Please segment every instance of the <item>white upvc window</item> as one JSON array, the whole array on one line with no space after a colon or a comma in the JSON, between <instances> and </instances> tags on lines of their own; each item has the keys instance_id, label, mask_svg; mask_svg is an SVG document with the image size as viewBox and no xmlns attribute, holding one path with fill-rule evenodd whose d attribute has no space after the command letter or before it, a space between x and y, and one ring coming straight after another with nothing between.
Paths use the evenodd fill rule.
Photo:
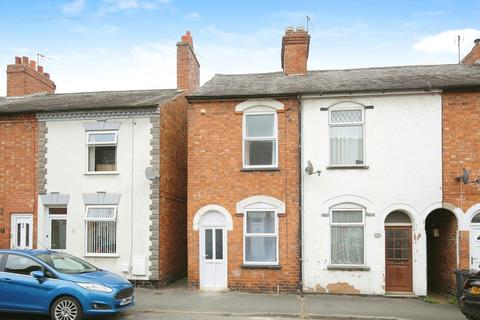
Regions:
<instances>
[{"instance_id":1,"label":"white upvc window","mask_svg":"<svg viewBox=\"0 0 480 320\"><path fill-rule=\"evenodd\" d=\"M274 265L278 264L278 222L277 213L273 210L257 210L254 209L245 211L244 218L244 264L261 265Z\"/></svg>"},{"instance_id":2,"label":"white upvc window","mask_svg":"<svg viewBox=\"0 0 480 320\"><path fill-rule=\"evenodd\" d=\"M332 209L330 214L331 218L331 265L361 266L365 265L365 211L362 209Z\"/></svg>"},{"instance_id":3,"label":"white upvc window","mask_svg":"<svg viewBox=\"0 0 480 320\"><path fill-rule=\"evenodd\" d=\"M104 256L113 256L117 254L117 206L97 205L99 206L87 206L85 217L86 229L85 254L87 255Z\"/></svg>"},{"instance_id":4,"label":"white upvc window","mask_svg":"<svg viewBox=\"0 0 480 320\"><path fill-rule=\"evenodd\" d=\"M89 131L87 134L87 149L88 157L87 162L88 172L117 172L117 149L118 131Z\"/></svg>"},{"instance_id":5,"label":"white upvc window","mask_svg":"<svg viewBox=\"0 0 480 320\"><path fill-rule=\"evenodd\" d=\"M277 117L276 112L245 112L243 116L243 168L273 168L277 167L278 151L278 140Z\"/></svg>"},{"instance_id":6,"label":"white upvc window","mask_svg":"<svg viewBox=\"0 0 480 320\"><path fill-rule=\"evenodd\" d=\"M364 137L365 133L364 126L364 107L349 107L348 109L344 108L334 108L329 111L330 139L330 166L365 166L365 150Z\"/></svg>"}]
</instances>

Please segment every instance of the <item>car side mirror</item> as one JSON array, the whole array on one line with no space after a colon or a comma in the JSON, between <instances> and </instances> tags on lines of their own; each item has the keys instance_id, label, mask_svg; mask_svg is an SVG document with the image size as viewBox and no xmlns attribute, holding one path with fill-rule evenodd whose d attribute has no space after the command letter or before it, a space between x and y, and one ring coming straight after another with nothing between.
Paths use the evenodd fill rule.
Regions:
<instances>
[{"instance_id":1,"label":"car side mirror","mask_svg":"<svg viewBox=\"0 0 480 320\"><path fill-rule=\"evenodd\" d=\"M43 271L39 270L35 271L33 271L29 274L32 276L37 279L40 279L45 278L45 275Z\"/></svg>"}]
</instances>

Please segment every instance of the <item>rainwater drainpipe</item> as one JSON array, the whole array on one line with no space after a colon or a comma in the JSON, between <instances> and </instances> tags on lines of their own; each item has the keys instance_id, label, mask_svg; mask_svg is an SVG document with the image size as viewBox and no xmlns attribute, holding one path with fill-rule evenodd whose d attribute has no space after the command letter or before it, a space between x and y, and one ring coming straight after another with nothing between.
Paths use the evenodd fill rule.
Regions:
<instances>
[{"instance_id":1,"label":"rainwater drainpipe","mask_svg":"<svg viewBox=\"0 0 480 320\"><path fill-rule=\"evenodd\" d=\"M298 242L300 247L299 250L299 295L303 297L303 233L303 178L304 176L302 170L303 141L302 114L302 108L301 95L297 92L297 100L299 104L298 109L298 126L299 142L298 149L299 147L298 159L299 181L299 219Z\"/></svg>"}]
</instances>

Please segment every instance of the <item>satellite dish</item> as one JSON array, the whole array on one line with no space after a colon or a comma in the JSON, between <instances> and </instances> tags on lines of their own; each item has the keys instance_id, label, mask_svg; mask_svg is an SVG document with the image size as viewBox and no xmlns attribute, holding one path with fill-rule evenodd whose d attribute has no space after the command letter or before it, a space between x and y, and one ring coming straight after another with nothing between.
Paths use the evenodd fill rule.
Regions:
<instances>
[{"instance_id":1,"label":"satellite dish","mask_svg":"<svg viewBox=\"0 0 480 320\"><path fill-rule=\"evenodd\" d=\"M318 175L319 176L321 172L320 170L314 172L314 169L312 164L311 161L308 160L307 163L307 167L306 165L305 171L308 175L312 175L313 173L317 173Z\"/></svg>"},{"instance_id":2,"label":"satellite dish","mask_svg":"<svg viewBox=\"0 0 480 320\"><path fill-rule=\"evenodd\" d=\"M462 181L464 184L468 184L469 178L469 173L467 169L463 168L463 172L462 176L455 177L458 182Z\"/></svg>"},{"instance_id":3,"label":"satellite dish","mask_svg":"<svg viewBox=\"0 0 480 320\"><path fill-rule=\"evenodd\" d=\"M149 180L151 181L156 179L158 178L158 174L154 168L152 167L147 167L145 170L145 177Z\"/></svg>"}]
</instances>

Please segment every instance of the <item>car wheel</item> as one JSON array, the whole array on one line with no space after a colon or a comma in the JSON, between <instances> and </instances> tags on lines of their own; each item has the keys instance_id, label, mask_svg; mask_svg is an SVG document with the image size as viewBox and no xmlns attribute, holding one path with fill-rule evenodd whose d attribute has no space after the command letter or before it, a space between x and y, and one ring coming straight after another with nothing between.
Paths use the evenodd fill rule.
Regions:
<instances>
[{"instance_id":1,"label":"car wheel","mask_svg":"<svg viewBox=\"0 0 480 320\"><path fill-rule=\"evenodd\" d=\"M465 315L467 319L472 320L480 320L478 319L480 318L476 317L469 315Z\"/></svg>"},{"instance_id":2,"label":"car wheel","mask_svg":"<svg viewBox=\"0 0 480 320\"><path fill-rule=\"evenodd\" d=\"M62 297L57 299L53 305L51 311L51 316L52 320L82 320L82 309L80 304L75 298L69 297Z\"/></svg>"}]
</instances>

